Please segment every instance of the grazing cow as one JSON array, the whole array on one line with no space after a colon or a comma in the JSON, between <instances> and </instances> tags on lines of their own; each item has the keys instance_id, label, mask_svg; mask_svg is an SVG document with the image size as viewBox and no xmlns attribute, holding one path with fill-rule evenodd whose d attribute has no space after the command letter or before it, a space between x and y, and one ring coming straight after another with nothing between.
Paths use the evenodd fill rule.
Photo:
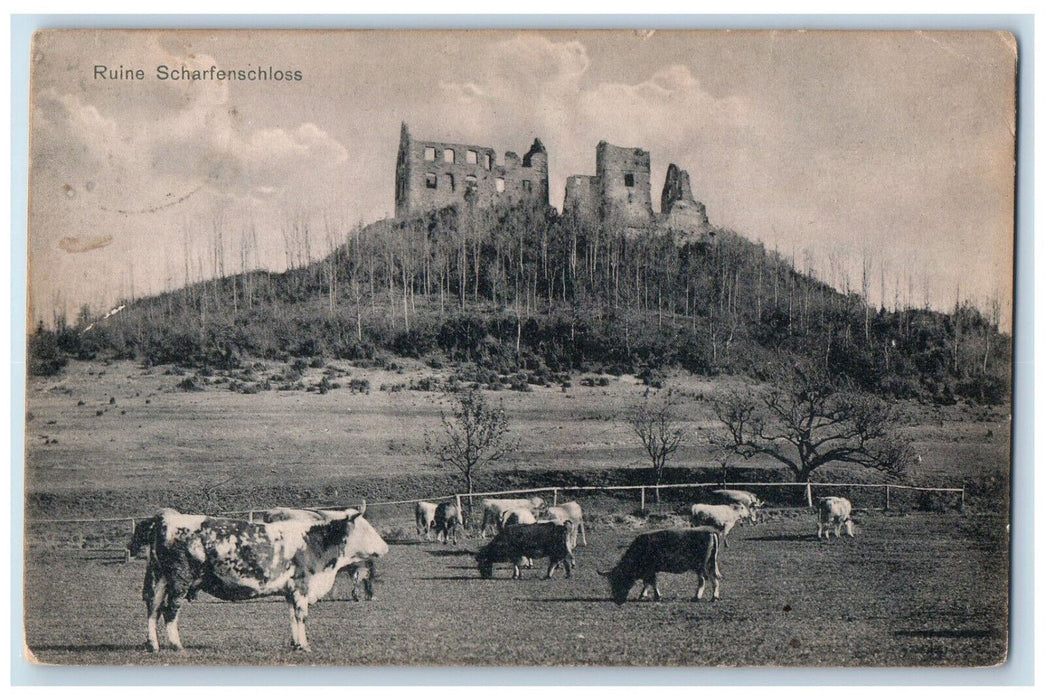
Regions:
<instances>
[{"instance_id":1,"label":"grazing cow","mask_svg":"<svg viewBox=\"0 0 1045 700\"><path fill-rule=\"evenodd\" d=\"M257 513L257 518L263 522L270 523L299 519L320 522L342 518L349 514L359 512L351 508L344 511L334 510L299 509L282 507L278 507ZM354 601L359 602L359 588L362 584L365 600L373 600L374 596L373 584L376 572L375 561L369 560L365 562L358 562L347 565L344 569L349 575L353 582L351 595Z\"/></svg>"},{"instance_id":2,"label":"grazing cow","mask_svg":"<svg viewBox=\"0 0 1045 700\"><path fill-rule=\"evenodd\" d=\"M574 540L571 546L576 548L576 533L579 529L583 545L587 546L586 537L586 532L583 517L583 513L580 504L575 501L569 502L547 508L544 517L550 521L561 524L568 520L572 521L577 526L574 532Z\"/></svg>"},{"instance_id":3,"label":"grazing cow","mask_svg":"<svg viewBox=\"0 0 1045 700\"><path fill-rule=\"evenodd\" d=\"M852 504L848 499L841 497L823 497L818 499L818 540L822 537L830 538L830 527L833 523L836 538L840 538L843 524L849 537L854 538L852 514Z\"/></svg>"},{"instance_id":4,"label":"grazing cow","mask_svg":"<svg viewBox=\"0 0 1045 700\"><path fill-rule=\"evenodd\" d=\"M453 544L457 545L458 529L463 529L463 521L459 510L456 505L449 503L440 503L436 508L434 516L434 528L437 540L449 544L452 537Z\"/></svg>"},{"instance_id":5,"label":"grazing cow","mask_svg":"<svg viewBox=\"0 0 1045 700\"><path fill-rule=\"evenodd\" d=\"M764 504L756 495L748 491L729 489L720 489L712 491L707 498L709 504L722 505L731 505L735 503L741 504L748 508L750 515L749 521L753 524L759 520L760 510Z\"/></svg>"},{"instance_id":6,"label":"grazing cow","mask_svg":"<svg viewBox=\"0 0 1045 700\"><path fill-rule=\"evenodd\" d=\"M480 576L485 579L491 578L493 574L493 564L500 562L511 562L513 566L513 580L521 577L520 566L521 560L527 557L532 558L549 557L549 564L545 579L551 578L554 571L560 564L564 565L567 579L571 576L575 563L572 551L571 541L572 523L568 521L562 525L550 522L518 525L508 527L494 537L492 541L481 549L476 556Z\"/></svg>"},{"instance_id":7,"label":"grazing cow","mask_svg":"<svg viewBox=\"0 0 1045 700\"><path fill-rule=\"evenodd\" d=\"M519 508L527 509L535 513L543 507L545 501L541 498L535 496L528 499L482 499L481 506L483 514L480 529L480 536L485 538L489 527L497 529L501 522L501 516L504 511Z\"/></svg>"},{"instance_id":8,"label":"grazing cow","mask_svg":"<svg viewBox=\"0 0 1045 700\"><path fill-rule=\"evenodd\" d=\"M699 583L693 600L700 600L709 581L712 585L712 601L719 598L718 541L718 533L713 527L662 530L641 534L631 543L618 563L613 569L598 574L608 577L613 601L619 605L624 604L635 581L642 579L644 585L640 594L641 600L651 588L655 601L662 597L657 584L657 572L680 573L694 571L698 574Z\"/></svg>"},{"instance_id":9,"label":"grazing cow","mask_svg":"<svg viewBox=\"0 0 1045 700\"><path fill-rule=\"evenodd\" d=\"M367 561L388 553L388 546L363 516L365 506L361 510L348 509L339 517L330 520L290 519L272 523L260 523L198 515L186 515L166 508L154 516L150 530L150 548L142 594L147 607L148 647L154 652L159 650L157 627L160 614L165 618L168 641L177 649L182 648L178 627L178 615L184 600L191 600L202 590L222 600L244 600L262 596L283 595L291 611L292 647L309 651L305 628L308 606L329 592L340 569L354 563Z\"/></svg>"},{"instance_id":10,"label":"grazing cow","mask_svg":"<svg viewBox=\"0 0 1045 700\"><path fill-rule=\"evenodd\" d=\"M432 531L434 526L437 504L421 501L415 505L415 523L418 536L424 535L425 540L430 540Z\"/></svg>"},{"instance_id":11,"label":"grazing cow","mask_svg":"<svg viewBox=\"0 0 1045 700\"><path fill-rule=\"evenodd\" d=\"M728 546L726 537L739 520L751 518L749 508L741 504L735 503L731 505L719 505L697 504L692 505L690 511L692 524L696 527L707 526L717 529L722 537L722 543L724 547Z\"/></svg>"}]
</instances>

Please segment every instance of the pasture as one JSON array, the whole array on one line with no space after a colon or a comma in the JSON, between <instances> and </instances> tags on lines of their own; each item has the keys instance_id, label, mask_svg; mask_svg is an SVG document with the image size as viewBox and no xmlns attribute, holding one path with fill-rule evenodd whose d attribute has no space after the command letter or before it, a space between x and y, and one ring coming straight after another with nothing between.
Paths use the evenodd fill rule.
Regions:
<instances>
[{"instance_id":1,"label":"pasture","mask_svg":"<svg viewBox=\"0 0 1045 700\"><path fill-rule=\"evenodd\" d=\"M73 534L56 527L31 527L26 539L25 640L39 662L63 664L173 664L794 665L959 666L996 664L1004 660L1008 625L1008 409L909 406L906 432L923 458L909 477L914 484L970 487L967 512L863 511L873 505L856 499L857 539L818 543L811 509L774 509L767 523L735 529L721 559L723 598L715 604L691 602L696 576L662 576L663 602L614 605L596 568L609 568L636 533L674 523L669 503L648 519L631 517L636 499L577 496L591 514L588 548L578 547L575 578L539 581L540 569L512 582L505 566L489 581L480 580L471 553L482 542L473 536L455 548L415 540L410 506L371 509L366 516L388 539L392 551L379 565L376 601L354 603L346 579L312 609L308 624L312 655L289 651L289 615L282 599L227 604L204 595L184 609L181 626L186 652L144 652L143 561L105 562L58 550L92 546L90 536L122 546L125 525L109 526L108 532ZM217 382L196 393L176 389L180 376L126 362L75 362L58 378L31 378L28 389L26 519L145 516L164 506L204 512L432 496L453 492L452 474L436 472L423 456L424 430L438 426L439 393L381 389L433 373L417 364L395 371L343 367L353 376L370 380L371 393L279 391L242 395ZM646 388L627 375L602 386L537 387L531 392L499 391L521 446L512 457L481 477L478 488L513 488L541 471L563 475L646 467L640 448L621 419L622 412L641 398ZM716 427L708 399L740 382L678 375L670 380L682 393L686 443L672 461L678 468L714 467L706 432Z\"/></svg>"},{"instance_id":2,"label":"pasture","mask_svg":"<svg viewBox=\"0 0 1045 700\"><path fill-rule=\"evenodd\" d=\"M636 533L662 523L591 524L588 547L578 547L575 577L542 581L541 561L519 581L510 580L510 567L499 564L493 580L480 580L471 553L482 541L472 538L455 547L409 539L393 540L388 558L380 562L374 602L352 602L348 577L341 576L330 596L313 606L307 625L313 652L305 654L289 651L289 615L282 599L270 598L244 603L221 602L204 594L184 609L180 626L186 651L144 651L144 608L139 595L145 562L118 563L88 562L37 550L27 560L26 640L39 661L62 664L132 664L531 665L847 665L912 666L991 665L1004 661L1007 629L1007 540L1002 517L970 518L948 513L861 514L856 539L816 541L813 513L802 509L771 511L767 523L735 529L719 560L724 578L719 602L692 602L696 575L661 575L661 602L637 602L638 583L624 607L614 605L596 568L609 568ZM374 517L375 527L390 526Z\"/></svg>"}]
</instances>

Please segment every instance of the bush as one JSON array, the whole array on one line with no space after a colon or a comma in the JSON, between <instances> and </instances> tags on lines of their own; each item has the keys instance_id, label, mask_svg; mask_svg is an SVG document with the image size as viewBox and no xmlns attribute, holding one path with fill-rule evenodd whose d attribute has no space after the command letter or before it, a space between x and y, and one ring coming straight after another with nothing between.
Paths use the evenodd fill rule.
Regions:
<instances>
[{"instance_id":1,"label":"bush","mask_svg":"<svg viewBox=\"0 0 1045 700\"><path fill-rule=\"evenodd\" d=\"M191 391L203 391L204 389L199 379L195 376L188 376L176 384L176 388L182 391L190 392Z\"/></svg>"},{"instance_id":2,"label":"bush","mask_svg":"<svg viewBox=\"0 0 1045 700\"><path fill-rule=\"evenodd\" d=\"M370 394L370 381L367 379L354 378L349 381L348 387L352 393L361 393Z\"/></svg>"}]
</instances>

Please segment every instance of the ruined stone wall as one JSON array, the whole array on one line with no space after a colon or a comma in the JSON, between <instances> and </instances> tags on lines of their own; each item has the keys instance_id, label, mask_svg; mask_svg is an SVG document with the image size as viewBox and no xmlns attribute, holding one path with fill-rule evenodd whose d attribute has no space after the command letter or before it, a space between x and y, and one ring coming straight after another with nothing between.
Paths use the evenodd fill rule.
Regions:
<instances>
[{"instance_id":1,"label":"ruined stone wall","mask_svg":"<svg viewBox=\"0 0 1045 700\"><path fill-rule=\"evenodd\" d=\"M593 224L598 221L600 208L599 203L599 195L600 187L597 177L584 175L574 175L567 178L563 208L563 215Z\"/></svg>"},{"instance_id":2,"label":"ruined stone wall","mask_svg":"<svg viewBox=\"0 0 1045 700\"><path fill-rule=\"evenodd\" d=\"M596 152L596 176L599 182L601 211L600 216L603 222L613 224L618 222L628 228L646 228L654 221L651 199L650 157L649 152L639 148L619 147L600 140Z\"/></svg>"},{"instance_id":3,"label":"ruined stone wall","mask_svg":"<svg viewBox=\"0 0 1045 700\"><path fill-rule=\"evenodd\" d=\"M397 218L465 202L469 201L482 208L502 203L511 204L529 201L548 204L548 174L547 155L541 142L536 139L523 162L513 153L507 153L503 165L497 163L496 153L492 148L467 144L427 141L413 139L403 123L397 160L395 197Z\"/></svg>"}]
</instances>

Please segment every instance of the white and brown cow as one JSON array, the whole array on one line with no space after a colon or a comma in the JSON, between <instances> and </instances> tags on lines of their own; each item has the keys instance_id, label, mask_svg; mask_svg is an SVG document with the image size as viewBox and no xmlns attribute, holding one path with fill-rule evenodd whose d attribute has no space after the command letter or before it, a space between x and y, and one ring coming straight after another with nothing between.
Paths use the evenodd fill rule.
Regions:
<instances>
[{"instance_id":1,"label":"white and brown cow","mask_svg":"<svg viewBox=\"0 0 1045 700\"><path fill-rule=\"evenodd\" d=\"M847 498L831 496L818 499L817 509L818 515L818 539L822 537L830 538L830 529L833 524L836 538L840 538L843 524L849 537L854 538L851 502Z\"/></svg>"},{"instance_id":2,"label":"white and brown cow","mask_svg":"<svg viewBox=\"0 0 1045 700\"><path fill-rule=\"evenodd\" d=\"M295 519L310 520L314 522L322 522L344 517L353 512L359 512L354 509L341 510L321 509L301 509L282 507L278 507L257 513L258 520L269 523ZM374 559L370 559L364 562L357 562L350 564L343 569L352 578L352 599L357 602L360 600L359 589L362 585L365 600L374 600L374 580L376 576L376 568Z\"/></svg>"},{"instance_id":3,"label":"white and brown cow","mask_svg":"<svg viewBox=\"0 0 1045 700\"><path fill-rule=\"evenodd\" d=\"M388 553L388 546L362 515L362 510L347 509L341 517L320 521L292 519L271 523L259 523L200 515L188 515L166 508L154 516L148 529L149 553L142 593L147 608L148 648L158 652L157 626L161 613L166 623L167 639L177 650L182 648L178 627L178 615L184 600L191 600L202 590L220 599L236 601L265 596L283 595L291 611L292 647L303 650L309 650L305 627L309 606L330 591L339 569L354 563L367 561Z\"/></svg>"}]
</instances>

